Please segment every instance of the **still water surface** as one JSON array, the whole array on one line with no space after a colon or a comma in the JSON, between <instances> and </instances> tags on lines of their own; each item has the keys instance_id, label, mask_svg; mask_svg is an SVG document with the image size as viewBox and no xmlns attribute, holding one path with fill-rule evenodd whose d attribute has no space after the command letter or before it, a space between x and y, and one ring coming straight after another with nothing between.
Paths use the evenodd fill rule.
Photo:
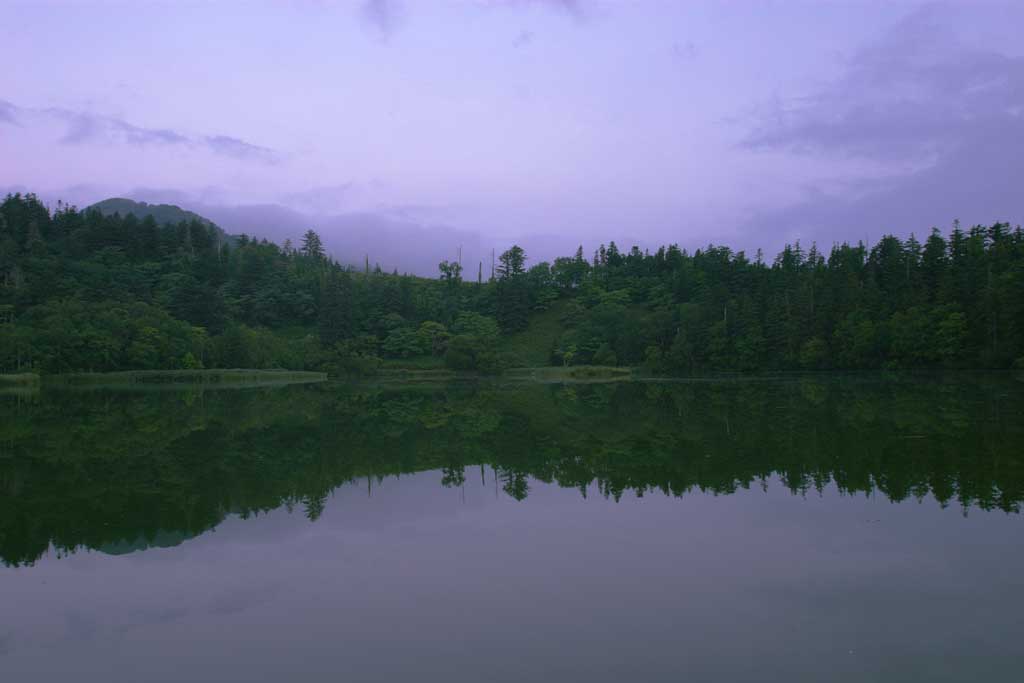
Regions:
<instances>
[{"instance_id":1,"label":"still water surface","mask_svg":"<svg viewBox=\"0 0 1024 683\"><path fill-rule=\"evenodd\" d=\"M315 675L350 681L679 681L1014 681L1024 679L1024 525L1018 510L1024 497L1024 383L1009 377L958 376L942 378L845 377L584 385L465 384L437 386L331 384L236 390L92 391L0 396L0 681L280 681Z\"/></svg>"}]
</instances>

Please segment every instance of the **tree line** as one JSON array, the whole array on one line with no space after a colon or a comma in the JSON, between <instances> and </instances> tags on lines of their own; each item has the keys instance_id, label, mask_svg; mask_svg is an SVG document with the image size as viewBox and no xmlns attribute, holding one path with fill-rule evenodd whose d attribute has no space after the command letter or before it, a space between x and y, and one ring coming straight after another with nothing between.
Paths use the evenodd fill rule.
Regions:
<instances>
[{"instance_id":1,"label":"tree line","mask_svg":"<svg viewBox=\"0 0 1024 683\"><path fill-rule=\"evenodd\" d=\"M469 371L494 372L526 362L510 348L509 339L526 336L548 364L642 366L655 373L680 374L721 371L905 368L1002 368L1024 365L1024 234L1004 223L932 232L924 242L885 235L875 246L836 244L827 252L792 244L770 261L714 245L691 252L672 244L652 252L608 246L528 266L527 255L516 245L503 253L493 274L485 279L482 263L468 279L460 262L441 262L436 280L384 271L379 266L345 267L327 255L316 232L310 229L296 246L241 236L229 238L213 226L195 219L175 224L60 205L52 212L33 195L13 194L0 202L0 371L61 372L220 367L319 369L335 373L372 373L386 363L419 362ZM555 325L533 326L541 318Z\"/></svg>"}]
</instances>

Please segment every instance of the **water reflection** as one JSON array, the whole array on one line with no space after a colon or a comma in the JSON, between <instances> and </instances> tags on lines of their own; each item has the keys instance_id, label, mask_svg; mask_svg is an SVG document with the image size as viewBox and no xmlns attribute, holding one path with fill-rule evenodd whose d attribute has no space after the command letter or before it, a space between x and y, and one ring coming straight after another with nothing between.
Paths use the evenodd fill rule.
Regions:
<instances>
[{"instance_id":1,"label":"water reflection","mask_svg":"<svg viewBox=\"0 0 1024 683\"><path fill-rule=\"evenodd\" d=\"M35 397L0 396L0 560L9 565L32 564L52 547L61 556L83 547L118 555L144 548L173 546L214 527L231 513L246 517L283 506L300 509L312 521L323 513L329 494L340 485L358 479L369 491L385 477L441 469L443 486L463 487L468 479L482 476L512 500L529 499L532 481L550 483L612 498L657 492L676 497L695 491L724 495L777 480L794 494L813 493L833 484L839 494L880 494L894 501L930 496L946 505L1018 512L1024 493L1024 422L1020 418L1024 384L1006 377L889 378L874 376L590 385L459 384L432 386L335 384L209 392L43 392Z\"/></svg>"}]
</instances>

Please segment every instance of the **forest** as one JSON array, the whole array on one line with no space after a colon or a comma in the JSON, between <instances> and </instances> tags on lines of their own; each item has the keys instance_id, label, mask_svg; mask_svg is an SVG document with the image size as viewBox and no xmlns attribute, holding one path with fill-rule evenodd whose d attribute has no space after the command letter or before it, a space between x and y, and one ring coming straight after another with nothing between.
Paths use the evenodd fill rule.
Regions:
<instances>
[{"instance_id":1,"label":"forest","mask_svg":"<svg viewBox=\"0 0 1024 683\"><path fill-rule=\"evenodd\" d=\"M199 218L173 223L59 204L53 211L32 194L12 194L0 203L0 373L60 373L158 369L276 368L325 371L335 375L368 375L389 367L432 367L491 374L526 365L588 365L633 367L664 376L737 371L1024 367L1024 233L1006 223L933 231L923 240L885 235L874 245L839 243L826 250L794 243L770 260L714 244L690 251L673 244L652 252L610 244L532 265L521 248L513 245L493 265L440 262L436 279L388 272L366 260L361 267L345 266L325 252L318 234L310 228L298 244L276 244L247 235L230 236Z\"/></svg>"}]
</instances>

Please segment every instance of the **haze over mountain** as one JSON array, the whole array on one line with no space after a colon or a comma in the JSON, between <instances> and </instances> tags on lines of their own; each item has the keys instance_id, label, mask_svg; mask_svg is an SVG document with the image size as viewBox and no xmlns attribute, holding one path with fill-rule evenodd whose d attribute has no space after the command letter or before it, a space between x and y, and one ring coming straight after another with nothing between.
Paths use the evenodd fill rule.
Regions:
<instances>
[{"instance_id":1,"label":"haze over mountain","mask_svg":"<svg viewBox=\"0 0 1024 683\"><path fill-rule=\"evenodd\" d=\"M282 243L287 239L296 245L306 230L313 228L323 236L325 249L339 262L362 267L367 257L371 265L380 264L383 269L435 277L439 261L457 259L459 245L463 247L464 261L484 259L480 235L442 225L423 225L393 217L370 213L357 213L330 215L311 215L277 204L233 205L197 205L197 209L233 234L244 233ZM488 248L487 259L489 265L490 255Z\"/></svg>"},{"instance_id":2,"label":"haze over mountain","mask_svg":"<svg viewBox=\"0 0 1024 683\"><path fill-rule=\"evenodd\" d=\"M244 234L282 244L287 240L297 245L306 230L313 228L323 235L325 249L339 262L362 268L368 258L371 267L379 264L385 270L434 277L438 272L438 264L443 260L458 260L460 253L468 279L474 279L482 265L485 280L491 275L491 248L500 254L514 241L524 246L532 262L548 261L575 250L578 245L566 237L538 235L522 235L507 242L485 242L478 233L458 229L442 224L422 224L395 216L365 212L316 215L298 211L279 204L225 205L183 202L184 207L166 203L150 203L123 198L111 198L87 205L106 214L132 214L140 218L150 214L160 223L174 223L197 219L233 237ZM169 201L180 200L174 193L165 196Z\"/></svg>"}]
</instances>

